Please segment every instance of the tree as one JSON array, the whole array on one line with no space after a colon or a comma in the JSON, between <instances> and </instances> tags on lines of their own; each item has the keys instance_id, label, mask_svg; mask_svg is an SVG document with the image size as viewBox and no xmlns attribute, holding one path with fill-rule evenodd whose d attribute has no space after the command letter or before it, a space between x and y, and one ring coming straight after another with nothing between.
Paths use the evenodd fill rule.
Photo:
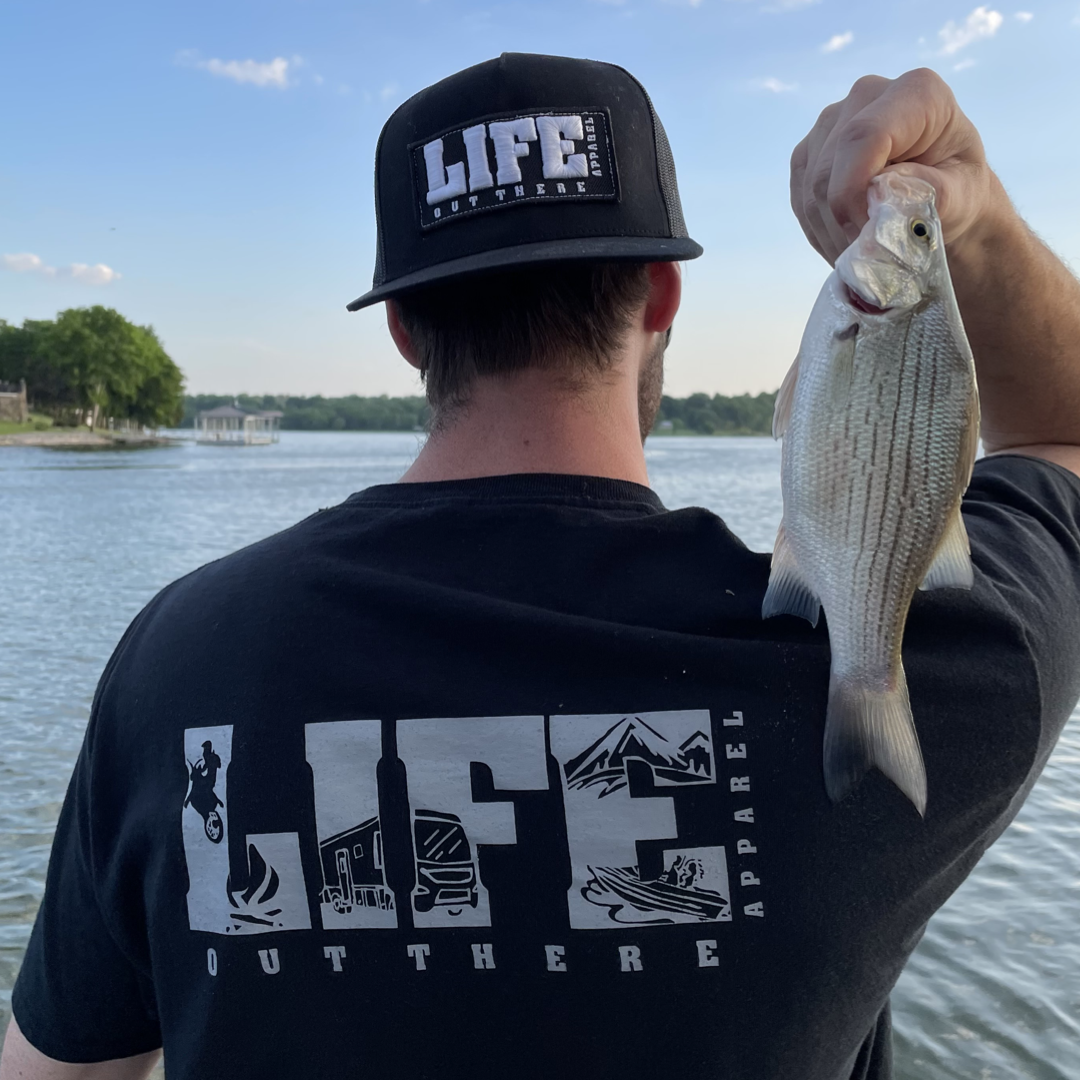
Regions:
<instances>
[{"instance_id":1,"label":"tree","mask_svg":"<svg viewBox=\"0 0 1080 1080\"><path fill-rule=\"evenodd\" d=\"M167 354L152 327L135 328L143 335L141 358L143 366L143 377L133 400L126 415L140 425L173 427L179 424L184 412L184 380L180 370Z\"/></svg>"},{"instance_id":2,"label":"tree","mask_svg":"<svg viewBox=\"0 0 1080 1080\"><path fill-rule=\"evenodd\" d=\"M25 378L34 407L61 422L98 424L107 419L129 420L148 426L177 424L183 412L183 377L151 327L137 327L114 310L99 306L65 310L53 321L25 321L21 329L0 324L0 378L9 379Z\"/></svg>"}]
</instances>

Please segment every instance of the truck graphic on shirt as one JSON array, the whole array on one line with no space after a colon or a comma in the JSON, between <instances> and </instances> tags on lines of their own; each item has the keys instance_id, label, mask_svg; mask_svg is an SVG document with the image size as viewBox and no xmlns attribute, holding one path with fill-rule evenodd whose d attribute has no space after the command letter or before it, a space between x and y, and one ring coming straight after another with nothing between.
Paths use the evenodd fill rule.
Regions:
<instances>
[{"instance_id":1,"label":"truck graphic on shirt","mask_svg":"<svg viewBox=\"0 0 1080 1080\"><path fill-rule=\"evenodd\" d=\"M416 877L416 884L413 894L413 905L418 912L428 912L437 906L460 908L466 905L475 908L478 902L478 876L469 841L458 815L429 810L416 810L413 824Z\"/></svg>"}]
</instances>

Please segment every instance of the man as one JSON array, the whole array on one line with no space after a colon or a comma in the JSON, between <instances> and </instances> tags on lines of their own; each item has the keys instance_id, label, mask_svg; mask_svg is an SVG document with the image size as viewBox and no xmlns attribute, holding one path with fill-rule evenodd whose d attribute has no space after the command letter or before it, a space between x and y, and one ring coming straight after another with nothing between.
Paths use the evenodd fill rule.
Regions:
<instances>
[{"instance_id":1,"label":"man","mask_svg":"<svg viewBox=\"0 0 1080 1080\"><path fill-rule=\"evenodd\" d=\"M620 69L585 61L510 55L458 74L411 99L387 121L376 157L379 246L374 288L351 307L386 300L389 329L403 356L423 371L435 411L432 435L400 484L374 488L166 588L133 623L106 671L57 831L46 894L15 993L1 1078L143 1077L164 1044L170 1077L657 1077L678 1059L691 1074L750 1080L831 1080L890 1076L888 994L929 919L1020 808L1080 692L1080 362L1080 287L1022 225L986 164L977 134L933 73L858 81L845 101L828 108L793 156L793 205L810 240L831 263L864 221L867 181L885 166L914 172L935 184L960 303L980 370L986 449L1011 453L978 464L964 510L977 573L974 589L920 595L910 617L904 655L932 793L925 819L875 770L839 805L829 804L820 773L829 661L826 633L794 619L760 620L769 567L705 511L666 512L648 488L641 442L657 409L662 351L680 299L677 261L700 252L685 232L666 138L642 88ZM212 844L185 796L189 762L207 740L220 760L216 789L227 842Z\"/></svg>"}]
</instances>

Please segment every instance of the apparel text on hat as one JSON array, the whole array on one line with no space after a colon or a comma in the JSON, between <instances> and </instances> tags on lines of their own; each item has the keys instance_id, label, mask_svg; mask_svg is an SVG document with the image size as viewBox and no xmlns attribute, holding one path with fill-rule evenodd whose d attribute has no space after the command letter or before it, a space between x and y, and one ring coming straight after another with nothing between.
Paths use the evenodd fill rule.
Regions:
<instances>
[{"instance_id":1,"label":"apparel text on hat","mask_svg":"<svg viewBox=\"0 0 1080 1080\"><path fill-rule=\"evenodd\" d=\"M413 147L422 223L425 228L474 213L519 203L563 199L617 199L617 189L606 113L598 109L578 113L525 115L476 122ZM529 145L539 142L539 168L530 164L536 160ZM465 158L445 163L449 151ZM495 176L492 172L489 149L494 149ZM448 141L461 144L448 148ZM538 175L526 177L524 170Z\"/></svg>"}]
</instances>

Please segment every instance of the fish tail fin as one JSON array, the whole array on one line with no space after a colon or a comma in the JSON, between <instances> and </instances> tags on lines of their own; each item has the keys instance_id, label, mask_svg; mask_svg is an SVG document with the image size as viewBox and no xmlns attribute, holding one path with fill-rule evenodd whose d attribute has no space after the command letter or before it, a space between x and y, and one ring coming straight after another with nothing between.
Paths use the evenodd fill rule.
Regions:
<instances>
[{"instance_id":1,"label":"fish tail fin","mask_svg":"<svg viewBox=\"0 0 1080 1080\"><path fill-rule=\"evenodd\" d=\"M824 747L824 772L827 791L832 802L838 802L846 796L871 767L876 766L909 798L921 816L925 816L927 789L925 768L912 717L905 675L901 667L896 688L885 692L869 690L855 683L833 675L830 680Z\"/></svg>"}]
</instances>

